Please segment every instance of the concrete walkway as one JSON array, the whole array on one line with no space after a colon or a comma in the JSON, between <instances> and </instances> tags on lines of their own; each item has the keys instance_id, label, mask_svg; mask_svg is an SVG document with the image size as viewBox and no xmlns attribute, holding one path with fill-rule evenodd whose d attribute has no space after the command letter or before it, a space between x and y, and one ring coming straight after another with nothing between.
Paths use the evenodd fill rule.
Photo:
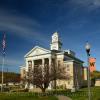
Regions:
<instances>
[{"instance_id":1,"label":"concrete walkway","mask_svg":"<svg viewBox=\"0 0 100 100\"><path fill-rule=\"evenodd\" d=\"M60 95L56 96L58 99L59 100L72 100L72 99L66 96Z\"/></svg>"}]
</instances>

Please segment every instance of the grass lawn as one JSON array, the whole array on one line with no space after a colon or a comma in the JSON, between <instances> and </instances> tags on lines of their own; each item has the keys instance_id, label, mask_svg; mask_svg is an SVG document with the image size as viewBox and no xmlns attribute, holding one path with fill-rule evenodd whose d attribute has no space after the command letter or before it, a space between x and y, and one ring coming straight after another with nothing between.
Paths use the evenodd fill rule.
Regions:
<instances>
[{"instance_id":1,"label":"grass lawn","mask_svg":"<svg viewBox=\"0 0 100 100\"><path fill-rule=\"evenodd\" d=\"M14 93L0 93L0 100L59 100L53 95L57 94L55 95L64 95L69 97L73 99L71 100L88 100L88 93L87 88L82 88L84 89L81 89L78 91L74 93L72 93L68 91L57 91L55 92L51 91L51 96L42 96L42 94L34 93L30 93L26 92L24 93L20 92ZM100 100L100 87L91 87L91 100Z\"/></svg>"},{"instance_id":2,"label":"grass lawn","mask_svg":"<svg viewBox=\"0 0 100 100\"><path fill-rule=\"evenodd\" d=\"M0 100L59 100L54 96L35 96L34 94L30 93L1 93L0 96Z\"/></svg>"},{"instance_id":3,"label":"grass lawn","mask_svg":"<svg viewBox=\"0 0 100 100\"><path fill-rule=\"evenodd\" d=\"M66 95L72 98L72 100L88 100L88 92L87 88L82 88L84 89L80 89L78 92L72 93L67 93ZM91 100L100 100L100 87L91 87Z\"/></svg>"}]
</instances>

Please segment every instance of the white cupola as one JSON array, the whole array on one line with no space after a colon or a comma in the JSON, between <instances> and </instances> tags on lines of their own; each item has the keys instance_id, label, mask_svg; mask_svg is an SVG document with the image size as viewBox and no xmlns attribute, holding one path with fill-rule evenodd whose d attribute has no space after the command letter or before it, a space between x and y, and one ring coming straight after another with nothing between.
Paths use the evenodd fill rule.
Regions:
<instances>
[{"instance_id":1,"label":"white cupola","mask_svg":"<svg viewBox=\"0 0 100 100\"><path fill-rule=\"evenodd\" d=\"M61 40L60 40L58 32L55 32L54 34L53 32L51 45L51 50L56 50L60 51L62 46Z\"/></svg>"}]
</instances>

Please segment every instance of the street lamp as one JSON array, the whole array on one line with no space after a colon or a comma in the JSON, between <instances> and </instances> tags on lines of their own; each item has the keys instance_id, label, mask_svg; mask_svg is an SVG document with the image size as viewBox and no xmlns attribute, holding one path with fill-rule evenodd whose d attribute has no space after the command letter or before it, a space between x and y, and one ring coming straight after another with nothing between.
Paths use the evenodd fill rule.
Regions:
<instances>
[{"instance_id":1,"label":"street lamp","mask_svg":"<svg viewBox=\"0 0 100 100\"><path fill-rule=\"evenodd\" d=\"M90 87L90 70L89 65L90 67L89 61L90 53L90 49L91 47L89 43L87 42L85 46L86 51L87 55L87 59L88 67L88 100L92 99L91 98Z\"/></svg>"}]
</instances>

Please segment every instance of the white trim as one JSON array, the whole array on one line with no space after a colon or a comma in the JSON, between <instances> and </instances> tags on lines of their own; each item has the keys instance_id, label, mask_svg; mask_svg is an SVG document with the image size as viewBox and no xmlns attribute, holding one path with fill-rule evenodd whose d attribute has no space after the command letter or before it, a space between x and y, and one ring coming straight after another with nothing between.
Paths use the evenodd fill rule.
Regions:
<instances>
[{"instance_id":1,"label":"white trim","mask_svg":"<svg viewBox=\"0 0 100 100\"><path fill-rule=\"evenodd\" d=\"M20 66L19 65L20 69L27 68L25 66Z\"/></svg>"},{"instance_id":2,"label":"white trim","mask_svg":"<svg viewBox=\"0 0 100 100\"><path fill-rule=\"evenodd\" d=\"M64 63L70 62L74 62L76 60L66 60L68 61L64 61Z\"/></svg>"},{"instance_id":3,"label":"white trim","mask_svg":"<svg viewBox=\"0 0 100 100\"><path fill-rule=\"evenodd\" d=\"M28 55L32 53L34 50L38 48L43 50L49 53L51 52L51 51L41 47L37 46L36 46L31 50L24 56L25 58L29 56Z\"/></svg>"}]
</instances>

